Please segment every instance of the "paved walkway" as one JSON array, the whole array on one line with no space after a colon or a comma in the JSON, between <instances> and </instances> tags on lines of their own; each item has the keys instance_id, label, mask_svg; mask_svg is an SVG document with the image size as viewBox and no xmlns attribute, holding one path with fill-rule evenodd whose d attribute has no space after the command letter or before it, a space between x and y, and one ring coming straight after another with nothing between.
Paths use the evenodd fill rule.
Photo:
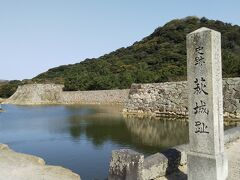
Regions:
<instances>
[{"instance_id":1,"label":"paved walkway","mask_svg":"<svg viewBox=\"0 0 240 180\"><path fill-rule=\"evenodd\" d=\"M227 154L228 160L228 179L226 180L240 180L240 139L237 140L226 145L225 146L225 150ZM187 180L187 167L186 165L179 168L179 172L172 174L166 177L162 177L157 179L158 180Z\"/></svg>"},{"instance_id":2,"label":"paved walkway","mask_svg":"<svg viewBox=\"0 0 240 180\"><path fill-rule=\"evenodd\" d=\"M227 145L226 149L228 157L229 169L229 173L228 180L240 180L240 139L236 140L238 141L233 142L228 145Z\"/></svg>"}]
</instances>

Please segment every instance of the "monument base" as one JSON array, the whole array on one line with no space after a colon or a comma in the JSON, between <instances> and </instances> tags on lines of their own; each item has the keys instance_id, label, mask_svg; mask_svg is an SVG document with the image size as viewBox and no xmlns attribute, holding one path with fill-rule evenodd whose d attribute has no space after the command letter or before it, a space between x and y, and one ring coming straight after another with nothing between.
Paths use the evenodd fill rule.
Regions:
<instances>
[{"instance_id":1,"label":"monument base","mask_svg":"<svg viewBox=\"0 0 240 180\"><path fill-rule=\"evenodd\" d=\"M226 155L223 153L215 156L213 155L203 154L192 152L188 152L187 160L188 168L188 180L226 180L228 175L228 163Z\"/></svg>"}]
</instances>

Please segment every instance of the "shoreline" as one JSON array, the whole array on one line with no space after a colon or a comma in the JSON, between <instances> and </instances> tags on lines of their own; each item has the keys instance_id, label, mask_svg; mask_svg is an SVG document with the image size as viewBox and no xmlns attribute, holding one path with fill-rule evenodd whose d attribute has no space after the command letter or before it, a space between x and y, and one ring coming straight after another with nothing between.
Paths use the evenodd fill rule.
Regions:
<instances>
[{"instance_id":1,"label":"shoreline","mask_svg":"<svg viewBox=\"0 0 240 180\"><path fill-rule=\"evenodd\" d=\"M39 157L32 155L21 153L16 152L10 148L9 147L8 145L0 143L0 173L2 178L3 176L5 180L12 180L17 178L19 180L32 179L41 180L39 179L56 180L66 180L64 179L73 180L81 180L80 176L69 169L59 166L57 166L47 165L43 159Z\"/></svg>"},{"instance_id":2,"label":"shoreline","mask_svg":"<svg viewBox=\"0 0 240 180\"><path fill-rule=\"evenodd\" d=\"M180 81L176 82L153 83L141 84L132 84L130 89L99 90L83 91L63 91L63 85L55 84L29 84L18 86L17 90L10 98L6 99L1 103L5 104L30 105L120 105L124 106L122 110L124 114L135 114L139 116L174 117L185 118L188 114L188 110L187 106L188 102L187 85L187 81ZM231 78L223 79L223 88L224 102L223 106L224 110L224 117L231 119L240 119L240 94L236 90L240 88L239 84L240 80L240 77Z\"/></svg>"},{"instance_id":3,"label":"shoreline","mask_svg":"<svg viewBox=\"0 0 240 180\"><path fill-rule=\"evenodd\" d=\"M228 129L226 132L229 132L226 134L231 134L231 136L228 135L227 140L229 140L233 139L237 136L239 136L240 138L239 132L240 134L239 127L237 131L235 131L231 129L229 130L231 131L230 133ZM2 157L4 153L2 153L2 149L1 147L3 146L3 149L7 147L7 149L10 149L10 151L14 151L12 150L6 145L2 145L0 143L0 173L2 173L1 171L1 164L3 164L1 161ZM38 167L37 168L35 167L32 168L38 173L40 171ZM111 109L109 109L104 112L105 114L105 112L109 114L110 112L112 113ZM101 108L102 106L102 108L106 107L105 105L104 107L100 104L96 105ZM42 163L45 167L45 163L44 160L37 160L39 163L39 161L43 161L44 163ZM55 167L49 166L52 168L56 167L58 169L63 167L53 166ZM108 107L114 109L114 106L108 105ZM23 154L21 155L25 156L29 156L34 157L34 156ZM19 160L14 159L13 162L18 162ZM10 168L15 169L15 167L7 167ZM40 158L35 156L35 158L42 159ZM27 158L27 160L28 160L32 158ZM41 170L46 168L40 168ZM81 104L80 107L81 105L85 106L86 105ZM30 164L33 162L29 161ZM95 105L90 105L93 106L97 106ZM20 154L22 153L18 153L16 154ZM76 173L70 172L74 174ZM66 175L62 175L60 176L64 176ZM56 171L52 172L55 173L55 172ZM60 179L59 176L58 179ZM78 106L80 105L75 105ZM63 171L65 170L60 170ZM65 178L68 179L70 178ZM16 168L18 168L17 166ZM36 170L34 169L36 168ZM65 169L64 167L63 169ZM7 169L6 171L8 171ZM35 173L34 171L33 173ZM34 179L33 177L32 179ZM74 178L73 180L75 180ZM5 165L2 165L3 166Z\"/></svg>"}]
</instances>

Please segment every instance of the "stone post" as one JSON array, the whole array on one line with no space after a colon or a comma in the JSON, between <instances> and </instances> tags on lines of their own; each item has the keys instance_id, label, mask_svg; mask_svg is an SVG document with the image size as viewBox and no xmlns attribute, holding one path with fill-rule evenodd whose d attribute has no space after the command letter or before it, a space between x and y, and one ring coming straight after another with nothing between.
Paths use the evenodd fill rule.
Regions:
<instances>
[{"instance_id":1,"label":"stone post","mask_svg":"<svg viewBox=\"0 0 240 180\"><path fill-rule=\"evenodd\" d=\"M223 180L227 178L227 162L226 157L224 154L224 140L223 117L223 107L222 84L221 48L221 35L219 32L203 27L187 35L187 75L189 92L188 90L189 106L189 134L190 148L188 154L188 180Z\"/></svg>"},{"instance_id":2,"label":"stone post","mask_svg":"<svg viewBox=\"0 0 240 180\"><path fill-rule=\"evenodd\" d=\"M143 169L144 155L142 154L129 149L123 149L119 150L114 150L112 153L111 162L110 160L109 175L108 180L143 180L142 173L143 173Z\"/></svg>"}]
</instances>

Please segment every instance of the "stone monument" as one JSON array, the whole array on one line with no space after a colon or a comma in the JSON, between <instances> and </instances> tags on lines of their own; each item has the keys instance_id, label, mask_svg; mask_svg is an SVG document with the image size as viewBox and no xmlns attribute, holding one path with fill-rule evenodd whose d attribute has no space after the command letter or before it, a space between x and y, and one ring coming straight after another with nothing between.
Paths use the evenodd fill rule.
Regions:
<instances>
[{"instance_id":1,"label":"stone monument","mask_svg":"<svg viewBox=\"0 0 240 180\"><path fill-rule=\"evenodd\" d=\"M224 151L224 140L223 117L223 106L222 83L221 49L221 35L219 32L203 27L187 35L187 72L189 95L188 94L189 101L189 134L190 148L188 154L188 180L223 180L227 178L228 170L227 160Z\"/></svg>"}]
</instances>

